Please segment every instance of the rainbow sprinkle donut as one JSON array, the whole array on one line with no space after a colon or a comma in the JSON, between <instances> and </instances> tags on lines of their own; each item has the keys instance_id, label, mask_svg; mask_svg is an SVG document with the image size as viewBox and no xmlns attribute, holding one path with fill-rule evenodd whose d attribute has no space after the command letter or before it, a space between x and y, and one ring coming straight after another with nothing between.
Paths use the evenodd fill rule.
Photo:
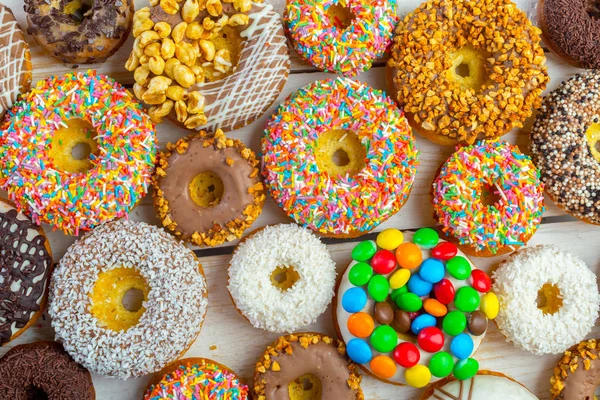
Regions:
<instances>
[{"instance_id":1,"label":"rainbow sprinkle donut","mask_svg":"<svg viewBox=\"0 0 600 400\"><path fill-rule=\"evenodd\" d=\"M291 95L278 109L267 124L262 142L263 172L270 193L281 208L299 224L312 229L326 236L342 238L357 237L370 231L399 210L408 198L416 172L418 153L412 133L402 111L382 92L346 78L313 82ZM341 152L347 155L346 160L336 160L336 154Z\"/></svg>"},{"instance_id":2,"label":"rainbow sprinkle donut","mask_svg":"<svg viewBox=\"0 0 600 400\"><path fill-rule=\"evenodd\" d=\"M399 19L396 12L398 4L396 0L287 0L284 16L286 31L298 53L315 67L324 71L336 73L351 77L370 68L374 60L380 58L390 43L394 28Z\"/></svg>"},{"instance_id":3,"label":"rainbow sprinkle donut","mask_svg":"<svg viewBox=\"0 0 600 400\"><path fill-rule=\"evenodd\" d=\"M527 243L540 224L544 210L543 185L540 180L540 174L529 157L521 153L518 148L504 141L484 141L457 149L444 164L433 183L433 204L435 220L441 225L449 240L456 242L466 254L484 257L508 253Z\"/></svg>"},{"instance_id":4,"label":"rainbow sprinkle donut","mask_svg":"<svg viewBox=\"0 0 600 400\"><path fill-rule=\"evenodd\" d=\"M110 78L88 71L50 77L38 82L31 92L15 105L0 128L0 187L8 191L8 195L20 211L26 210L34 222L50 224L68 234L75 234L116 218L124 217L147 191L155 159L155 135L154 124L126 89ZM73 148L83 143L92 149L88 159L78 159L72 156Z\"/></svg>"}]
</instances>

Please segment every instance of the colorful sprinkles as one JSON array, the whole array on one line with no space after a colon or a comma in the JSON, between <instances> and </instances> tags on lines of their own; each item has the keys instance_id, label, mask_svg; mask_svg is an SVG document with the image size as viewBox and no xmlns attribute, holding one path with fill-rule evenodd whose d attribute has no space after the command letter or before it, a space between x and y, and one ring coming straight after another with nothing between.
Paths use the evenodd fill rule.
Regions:
<instances>
[{"instance_id":1,"label":"colorful sprinkles","mask_svg":"<svg viewBox=\"0 0 600 400\"><path fill-rule=\"evenodd\" d=\"M10 111L0 129L0 184L20 211L26 210L34 222L50 224L68 234L75 234L116 218L126 217L128 213L147 191L154 166L156 147L154 125L128 91L112 79L90 70L86 73L79 72L50 77L41 81ZM55 130L66 126L65 121L71 118L80 118L90 123L96 130L100 155L90 154L92 168L84 173L73 173L57 170L49 156Z\"/></svg>"},{"instance_id":2,"label":"colorful sprinkles","mask_svg":"<svg viewBox=\"0 0 600 400\"><path fill-rule=\"evenodd\" d=\"M346 78L313 82L294 93L278 109L268 123L262 142L263 162L263 173L271 194L280 207L298 223L321 233L333 235L346 235L356 232L368 232L399 210L408 198L415 177L418 153L413 135L402 111L397 108L392 100L382 92ZM333 178L327 173L318 171L315 156L315 147L319 136L333 129L347 130L355 133L366 150L365 167L354 176L341 176Z\"/></svg>"},{"instance_id":3,"label":"colorful sprinkles","mask_svg":"<svg viewBox=\"0 0 600 400\"><path fill-rule=\"evenodd\" d=\"M494 255L506 247L513 249L524 245L539 227L544 209L543 185L540 181L539 172L528 157L520 152L518 148L506 142L505 141L484 141L457 149L445 163L433 183L433 201L435 218L443 227L443 231L457 238L461 245L471 246L477 251L489 251ZM491 205L484 204L482 197L485 190L499 197L498 201Z\"/></svg>"},{"instance_id":4,"label":"colorful sprinkles","mask_svg":"<svg viewBox=\"0 0 600 400\"><path fill-rule=\"evenodd\" d=\"M284 18L287 32L297 52L317 68L327 72L332 72L351 77L370 68L373 62L381 56L391 42L392 33L399 19L396 13L398 4L397 0L376 0L372 1L358 0L296 0L287 2ZM331 21L327 11L332 5L346 5L354 17L347 29L341 29L339 21Z\"/></svg>"}]
</instances>

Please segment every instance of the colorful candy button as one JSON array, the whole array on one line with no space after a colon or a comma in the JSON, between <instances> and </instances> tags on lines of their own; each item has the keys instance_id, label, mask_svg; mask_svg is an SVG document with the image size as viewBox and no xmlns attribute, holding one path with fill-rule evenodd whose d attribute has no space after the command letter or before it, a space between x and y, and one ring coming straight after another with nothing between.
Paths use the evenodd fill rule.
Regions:
<instances>
[{"instance_id":1,"label":"colorful candy button","mask_svg":"<svg viewBox=\"0 0 600 400\"><path fill-rule=\"evenodd\" d=\"M418 343L420 348L427 352L434 353L442 349L444 342L444 336L442 332L439 328L435 327L427 327L421 330L417 338Z\"/></svg>"},{"instance_id":2,"label":"colorful candy button","mask_svg":"<svg viewBox=\"0 0 600 400\"><path fill-rule=\"evenodd\" d=\"M371 265L374 271L380 274L386 275L390 273L395 269L396 265L396 259L395 254L388 250L380 250L375 253L370 262Z\"/></svg>"},{"instance_id":3,"label":"colorful candy button","mask_svg":"<svg viewBox=\"0 0 600 400\"><path fill-rule=\"evenodd\" d=\"M438 301L445 305L450 304L454 300L455 296L455 289L453 283L448 279L443 279L434 285L434 295Z\"/></svg>"},{"instance_id":4,"label":"colorful candy button","mask_svg":"<svg viewBox=\"0 0 600 400\"><path fill-rule=\"evenodd\" d=\"M436 325L436 318L429 314L421 314L415 318L412 322L411 327L412 332L417 335L419 334L421 330L427 327L432 327Z\"/></svg>"},{"instance_id":5,"label":"colorful candy button","mask_svg":"<svg viewBox=\"0 0 600 400\"><path fill-rule=\"evenodd\" d=\"M395 310L394 315L394 319L391 325L393 329L400 333L406 333L410 331L412 320L409 313L401 310Z\"/></svg>"},{"instance_id":6,"label":"colorful candy button","mask_svg":"<svg viewBox=\"0 0 600 400\"><path fill-rule=\"evenodd\" d=\"M394 362L390 357L382 355L374 357L370 364L370 368L373 373L379 377L386 379L388 379L394 376L396 372L396 366Z\"/></svg>"},{"instance_id":7,"label":"colorful candy button","mask_svg":"<svg viewBox=\"0 0 600 400\"><path fill-rule=\"evenodd\" d=\"M447 307L436 299L430 298L423 301L423 307L425 311L435 317L444 317L447 313Z\"/></svg>"},{"instance_id":8,"label":"colorful candy button","mask_svg":"<svg viewBox=\"0 0 600 400\"><path fill-rule=\"evenodd\" d=\"M365 338L370 336L374 329L374 321L372 317L368 314L363 312L358 312L350 316L347 321L347 326L350 333L355 336L361 338Z\"/></svg>"},{"instance_id":9,"label":"colorful candy button","mask_svg":"<svg viewBox=\"0 0 600 400\"><path fill-rule=\"evenodd\" d=\"M444 277L445 273L445 269L444 264L440 261L433 258L430 258L423 261L420 267L419 272L420 277L425 281L434 284L440 282Z\"/></svg>"},{"instance_id":10,"label":"colorful candy button","mask_svg":"<svg viewBox=\"0 0 600 400\"><path fill-rule=\"evenodd\" d=\"M476 375L479 369L479 364L474 358L468 358L463 360L458 361L455 366L453 371L455 379L462 380L466 380L471 378Z\"/></svg>"},{"instance_id":11,"label":"colorful candy button","mask_svg":"<svg viewBox=\"0 0 600 400\"><path fill-rule=\"evenodd\" d=\"M434 230L430 228L421 228L415 232L413 238L413 242L421 247L421 248L428 249L434 248L439 242L439 237L438 233Z\"/></svg>"},{"instance_id":12,"label":"colorful candy button","mask_svg":"<svg viewBox=\"0 0 600 400\"><path fill-rule=\"evenodd\" d=\"M470 333L475 336L479 336L485 333L487 329L488 324L488 320L485 314L482 311L478 310L473 312L469 315L467 324L467 328Z\"/></svg>"},{"instance_id":13,"label":"colorful candy button","mask_svg":"<svg viewBox=\"0 0 600 400\"><path fill-rule=\"evenodd\" d=\"M493 292L489 292L481 297L481 310L485 315L489 319L494 319L498 315L499 309L499 305L497 296Z\"/></svg>"},{"instance_id":14,"label":"colorful candy button","mask_svg":"<svg viewBox=\"0 0 600 400\"><path fill-rule=\"evenodd\" d=\"M404 293L397 297L396 302L397 306L402 310L409 312L415 312L420 310L422 306L422 301L419 296L413 293Z\"/></svg>"},{"instance_id":15,"label":"colorful candy button","mask_svg":"<svg viewBox=\"0 0 600 400\"><path fill-rule=\"evenodd\" d=\"M458 289L455 296L454 303L457 309L464 312L473 312L479 307L480 303L480 296L478 292L470 286L465 286Z\"/></svg>"},{"instance_id":16,"label":"colorful candy button","mask_svg":"<svg viewBox=\"0 0 600 400\"><path fill-rule=\"evenodd\" d=\"M445 377L451 374L453 370L454 366L454 359L448 352L440 351L432 356L429 362L429 368L432 375L441 378Z\"/></svg>"},{"instance_id":17,"label":"colorful candy button","mask_svg":"<svg viewBox=\"0 0 600 400\"><path fill-rule=\"evenodd\" d=\"M450 350L454 356L461 360L469 357L472 353L474 348L474 344L472 339L469 335L465 333L461 333L453 338L450 345Z\"/></svg>"},{"instance_id":18,"label":"colorful candy button","mask_svg":"<svg viewBox=\"0 0 600 400\"><path fill-rule=\"evenodd\" d=\"M348 355L350 359L359 364L363 364L369 362L372 358L372 351L368 343L361 339L353 338L347 343L346 350Z\"/></svg>"},{"instance_id":19,"label":"colorful candy button","mask_svg":"<svg viewBox=\"0 0 600 400\"><path fill-rule=\"evenodd\" d=\"M423 365L418 364L410 368L405 370L405 379L408 385L417 388L421 388L426 386L430 382L431 378L431 372L427 367Z\"/></svg>"},{"instance_id":20,"label":"colorful candy button","mask_svg":"<svg viewBox=\"0 0 600 400\"><path fill-rule=\"evenodd\" d=\"M459 249L455 245L449 242L441 242L432 249L432 257L437 259L446 261L457 255Z\"/></svg>"},{"instance_id":21,"label":"colorful candy button","mask_svg":"<svg viewBox=\"0 0 600 400\"><path fill-rule=\"evenodd\" d=\"M483 271L478 269L474 269L471 273L471 284L473 288L479 292L486 293L491 290L491 280L489 276Z\"/></svg>"},{"instance_id":22,"label":"colorful candy button","mask_svg":"<svg viewBox=\"0 0 600 400\"><path fill-rule=\"evenodd\" d=\"M396 289L395 289L391 292L390 296L393 302L397 303L397 299L401 294L408 293L408 288L406 285Z\"/></svg>"},{"instance_id":23,"label":"colorful candy button","mask_svg":"<svg viewBox=\"0 0 600 400\"><path fill-rule=\"evenodd\" d=\"M446 268L450 274L450 275L459 280L465 280L470 276L471 272L471 266L469 262L465 257L459 256L455 256L449 260L446 264Z\"/></svg>"},{"instance_id":24,"label":"colorful candy button","mask_svg":"<svg viewBox=\"0 0 600 400\"><path fill-rule=\"evenodd\" d=\"M350 272L349 270L348 278L351 283L356 286L362 286L367 284L373 275L373 271L372 267L368 264L364 262L359 262L350 268Z\"/></svg>"},{"instance_id":25,"label":"colorful candy button","mask_svg":"<svg viewBox=\"0 0 600 400\"><path fill-rule=\"evenodd\" d=\"M391 324L394 318L394 311L391 305L386 301L381 302L377 302L375 305L373 314L375 319L378 323L383 325L387 325Z\"/></svg>"},{"instance_id":26,"label":"colorful candy button","mask_svg":"<svg viewBox=\"0 0 600 400\"><path fill-rule=\"evenodd\" d=\"M391 228L383 231L379 233L376 239L376 242L379 247L386 250L392 250L396 249L399 245L403 243L404 237L403 233L397 229Z\"/></svg>"},{"instance_id":27,"label":"colorful candy button","mask_svg":"<svg viewBox=\"0 0 600 400\"><path fill-rule=\"evenodd\" d=\"M419 267L422 262L422 258L423 256L420 248L415 244L410 242L406 242L397 247L396 252L396 257L398 264L402 267L410 270Z\"/></svg>"},{"instance_id":28,"label":"colorful candy button","mask_svg":"<svg viewBox=\"0 0 600 400\"><path fill-rule=\"evenodd\" d=\"M369 295L373 299L378 302L384 301L387 297L389 293L389 283L387 279L382 275L375 274L371 279L368 284L367 288Z\"/></svg>"},{"instance_id":29,"label":"colorful candy button","mask_svg":"<svg viewBox=\"0 0 600 400\"><path fill-rule=\"evenodd\" d=\"M432 284L422 279L419 274L413 274L410 278L407 285L410 292L415 294L420 297L429 295L433 288Z\"/></svg>"},{"instance_id":30,"label":"colorful candy button","mask_svg":"<svg viewBox=\"0 0 600 400\"><path fill-rule=\"evenodd\" d=\"M399 269L396 271L390 276L389 281L391 289L395 290L396 289L400 288L406 285L411 276L411 274L409 270L405 269Z\"/></svg>"},{"instance_id":31,"label":"colorful candy button","mask_svg":"<svg viewBox=\"0 0 600 400\"><path fill-rule=\"evenodd\" d=\"M402 342L394 349L393 353L393 357L396 362L400 365L405 368L409 368L415 365L419 362L420 358L420 352L418 348L413 344L409 342Z\"/></svg>"},{"instance_id":32,"label":"colorful candy button","mask_svg":"<svg viewBox=\"0 0 600 400\"><path fill-rule=\"evenodd\" d=\"M371 335L370 340L371 344L375 350L381 353L385 353L390 352L396 347L398 340L398 336L395 330L389 326L385 325L380 325L375 329Z\"/></svg>"},{"instance_id":33,"label":"colorful candy button","mask_svg":"<svg viewBox=\"0 0 600 400\"><path fill-rule=\"evenodd\" d=\"M352 258L356 261L366 261L370 259L375 253L377 249L375 242L371 240L367 240L359 243L354 247L351 253Z\"/></svg>"},{"instance_id":34,"label":"colorful candy button","mask_svg":"<svg viewBox=\"0 0 600 400\"><path fill-rule=\"evenodd\" d=\"M349 289L343 294L342 301L342 306L346 312L351 313L355 313L361 311L365 306L367 302L367 296L365 292L362 288L358 287L354 287Z\"/></svg>"},{"instance_id":35,"label":"colorful candy button","mask_svg":"<svg viewBox=\"0 0 600 400\"><path fill-rule=\"evenodd\" d=\"M442 324L442 328L445 333L451 336L455 336L463 332L465 329L467 321L466 322L466 317L463 312L455 310L448 313L444 318Z\"/></svg>"}]
</instances>

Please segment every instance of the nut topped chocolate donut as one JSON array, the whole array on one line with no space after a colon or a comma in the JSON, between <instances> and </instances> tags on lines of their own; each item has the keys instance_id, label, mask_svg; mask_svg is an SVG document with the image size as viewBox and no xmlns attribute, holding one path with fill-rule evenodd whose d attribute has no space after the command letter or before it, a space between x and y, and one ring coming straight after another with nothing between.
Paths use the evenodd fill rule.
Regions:
<instances>
[{"instance_id":1,"label":"nut topped chocolate donut","mask_svg":"<svg viewBox=\"0 0 600 400\"><path fill-rule=\"evenodd\" d=\"M552 400L566 400L597 399L594 395L595 389L600 383L600 344L598 339L589 339L581 342L573 346L567 350L554 369L554 373L550 380Z\"/></svg>"}]
</instances>

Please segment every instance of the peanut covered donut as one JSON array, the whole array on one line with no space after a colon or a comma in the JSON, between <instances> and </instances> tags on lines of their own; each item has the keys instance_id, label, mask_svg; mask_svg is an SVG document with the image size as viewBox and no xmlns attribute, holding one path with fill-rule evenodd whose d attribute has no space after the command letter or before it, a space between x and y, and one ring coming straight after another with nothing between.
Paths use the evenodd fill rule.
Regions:
<instances>
[{"instance_id":1,"label":"peanut covered donut","mask_svg":"<svg viewBox=\"0 0 600 400\"><path fill-rule=\"evenodd\" d=\"M594 391L600 383L600 345L597 339L589 339L581 342L573 346L567 350L554 369L554 373L550 380L552 400L568 400L595 399Z\"/></svg>"}]
</instances>

